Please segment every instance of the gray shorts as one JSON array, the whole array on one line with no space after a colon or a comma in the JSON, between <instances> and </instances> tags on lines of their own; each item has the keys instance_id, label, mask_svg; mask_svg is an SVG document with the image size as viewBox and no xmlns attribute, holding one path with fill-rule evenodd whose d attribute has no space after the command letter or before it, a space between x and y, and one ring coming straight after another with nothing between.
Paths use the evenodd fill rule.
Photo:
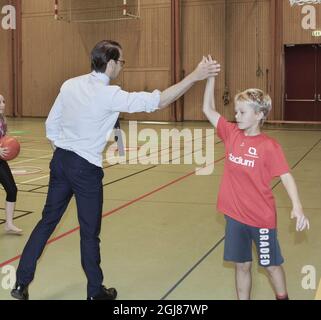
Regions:
<instances>
[{"instance_id":1,"label":"gray shorts","mask_svg":"<svg viewBox=\"0 0 321 320\"><path fill-rule=\"evenodd\" d=\"M255 243L257 251L259 263L262 267L275 266L279 266L284 262L277 237L277 230L275 229L259 228L250 226L237 221L228 216L225 215L226 223L225 235L224 258L225 261L232 261L237 263L252 262L252 240Z\"/></svg>"}]
</instances>

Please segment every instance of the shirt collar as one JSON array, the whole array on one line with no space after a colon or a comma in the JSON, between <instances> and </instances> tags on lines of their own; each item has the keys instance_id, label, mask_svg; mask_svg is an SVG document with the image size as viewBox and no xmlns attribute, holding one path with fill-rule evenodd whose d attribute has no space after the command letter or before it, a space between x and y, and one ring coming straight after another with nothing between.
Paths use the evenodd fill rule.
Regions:
<instances>
[{"instance_id":1,"label":"shirt collar","mask_svg":"<svg viewBox=\"0 0 321 320\"><path fill-rule=\"evenodd\" d=\"M102 81L105 85L109 85L110 81L110 79L105 73L95 72L97 71L92 71L91 75L97 78Z\"/></svg>"}]
</instances>

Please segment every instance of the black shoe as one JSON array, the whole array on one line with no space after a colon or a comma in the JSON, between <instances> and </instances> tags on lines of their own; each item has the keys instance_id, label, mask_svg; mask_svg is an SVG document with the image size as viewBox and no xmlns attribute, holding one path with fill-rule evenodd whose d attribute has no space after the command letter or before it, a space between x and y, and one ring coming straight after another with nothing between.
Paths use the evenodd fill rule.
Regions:
<instances>
[{"instance_id":1,"label":"black shoe","mask_svg":"<svg viewBox=\"0 0 321 320\"><path fill-rule=\"evenodd\" d=\"M29 300L28 286L24 285L23 285L16 283L14 287L11 291L11 296L19 300Z\"/></svg>"},{"instance_id":2,"label":"black shoe","mask_svg":"<svg viewBox=\"0 0 321 320\"><path fill-rule=\"evenodd\" d=\"M93 297L88 297L87 300L115 300L117 296L117 292L115 288L109 288L107 289L106 287L102 286L101 291L100 293Z\"/></svg>"}]
</instances>

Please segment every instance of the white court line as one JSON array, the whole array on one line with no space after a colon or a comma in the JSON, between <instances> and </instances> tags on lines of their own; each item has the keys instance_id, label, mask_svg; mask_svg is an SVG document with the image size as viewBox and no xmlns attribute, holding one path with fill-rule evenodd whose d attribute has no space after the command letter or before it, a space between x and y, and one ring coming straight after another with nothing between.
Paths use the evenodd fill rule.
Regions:
<instances>
[{"instance_id":1,"label":"white court line","mask_svg":"<svg viewBox=\"0 0 321 320\"><path fill-rule=\"evenodd\" d=\"M43 156L35 158L24 160L12 163L10 166L22 163L30 162L36 160L37 160L45 158L52 157L53 153L50 153L50 154ZM43 176L36 178L20 182L21 183L17 183L17 186L31 182L37 181L46 178L50 176L48 175L44 175L46 176Z\"/></svg>"},{"instance_id":2,"label":"white court line","mask_svg":"<svg viewBox=\"0 0 321 320\"><path fill-rule=\"evenodd\" d=\"M23 163L30 162L36 160L42 159L45 158L52 157L52 153L49 154L44 156L43 156L35 158L24 160L16 162L13 162L9 164L11 165L9 166L18 164Z\"/></svg>"},{"instance_id":3,"label":"white court line","mask_svg":"<svg viewBox=\"0 0 321 320\"><path fill-rule=\"evenodd\" d=\"M47 175L43 176L36 178L25 181L18 183L17 182L17 186L20 185L25 184L36 181L49 177L51 175Z\"/></svg>"}]
</instances>

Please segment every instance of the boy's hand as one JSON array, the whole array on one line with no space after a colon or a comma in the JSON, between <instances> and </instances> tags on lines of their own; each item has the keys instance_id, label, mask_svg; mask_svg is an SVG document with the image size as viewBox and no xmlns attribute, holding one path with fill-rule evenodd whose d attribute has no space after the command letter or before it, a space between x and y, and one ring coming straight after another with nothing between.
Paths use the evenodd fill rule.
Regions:
<instances>
[{"instance_id":1,"label":"boy's hand","mask_svg":"<svg viewBox=\"0 0 321 320\"><path fill-rule=\"evenodd\" d=\"M291 219L297 218L296 225L296 230L298 231L302 231L307 228L308 230L310 226L309 223L309 221L305 216L302 210L303 209L293 208L291 214Z\"/></svg>"},{"instance_id":2,"label":"boy's hand","mask_svg":"<svg viewBox=\"0 0 321 320\"><path fill-rule=\"evenodd\" d=\"M208 78L217 76L220 71L220 66L217 62L212 60L210 54L207 58L203 57L202 61L200 62L196 68L193 73L197 82Z\"/></svg>"}]
</instances>

